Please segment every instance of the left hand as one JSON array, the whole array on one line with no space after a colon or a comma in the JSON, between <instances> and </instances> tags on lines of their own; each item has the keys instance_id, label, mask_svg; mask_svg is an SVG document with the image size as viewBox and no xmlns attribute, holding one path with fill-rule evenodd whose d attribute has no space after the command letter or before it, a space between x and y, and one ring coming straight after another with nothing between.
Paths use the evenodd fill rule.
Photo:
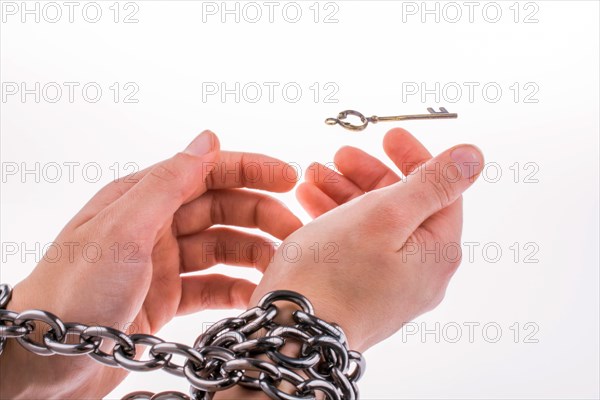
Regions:
<instances>
[{"instance_id":1,"label":"left hand","mask_svg":"<svg viewBox=\"0 0 600 400\"><path fill-rule=\"evenodd\" d=\"M118 329L153 334L175 316L212 308L245 308L255 287L251 282L222 275L185 275L220 263L265 269L274 250L271 242L260 236L214 225L233 225L258 228L282 240L301 226L301 222L278 201L261 193L239 189L243 187L279 192L291 190L296 183L286 163L263 155L220 151L218 138L208 130L200 135L181 153L148 169L109 184L90 200L65 227L54 242L63 249L62 257L45 257L25 280L16 286L7 308L16 311L43 309L58 315L63 321L114 327ZM107 395L126 375L125 371L100 365L86 357L42 357L28 352L10 340L0 361L0 398L95 398ZM256 247L262 252L238 251L236 246ZM73 382L94 382L82 386ZM67 252L67 243L71 243L72 252Z\"/></svg>"}]
</instances>

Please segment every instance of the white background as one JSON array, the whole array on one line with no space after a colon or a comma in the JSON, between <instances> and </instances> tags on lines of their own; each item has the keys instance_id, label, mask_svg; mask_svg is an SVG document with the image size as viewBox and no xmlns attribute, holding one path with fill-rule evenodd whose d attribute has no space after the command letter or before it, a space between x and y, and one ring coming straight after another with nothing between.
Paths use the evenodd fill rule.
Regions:
<instances>
[{"instance_id":1,"label":"white background","mask_svg":"<svg viewBox=\"0 0 600 400\"><path fill-rule=\"evenodd\" d=\"M364 399L437 398L599 398L598 264L599 4L594 1L497 2L477 4L470 22L466 4L427 2L427 8L440 10L439 23L432 14L421 20L422 4L390 1L337 1L333 6L322 3L316 24L313 2L301 2L302 15L296 24L285 20L280 2L270 23L267 8L261 1L262 19L252 24L255 8L239 18L204 14L202 1L136 1L138 23L123 23L123 17L136 9L121 2L119 20L116 24L110 2L99 2L103 15L97 24L84 20L81 2L70 24L65 6L62 19L54 24L31 15L22 23L20 1L17 15L3 14L1 33L1 81L21 84L79 82L72 104L65 87L59 102L48 102L56 93L49 92L36 103L33 95L3 95L1 106L1 156L3 169L1 199L2 282L16 284L36 266L34 255L4 253L7 242L23 247L49 243L81 205L114 176L110 165L132 162L141 168L178 152L199 132L208 127L218 134L224 149L263 152L306 167L312 161L330 162L337 147L350 143L385 159L380 140L393 123L380 123L357 135L322 123L347 107L376 115L422 112L429 106L444 106L460 115L458 120L406 122L402 126L410 130L435 154L461 141L478 145L492 166L465 196L465 225L463 241L478 243L472 259L466 258L450 285L445 301L436 310L418 319L414 328L434 329L438 321L442 335L437 343L434 334L397 335L367 352L368 370L361 384ZM99 163L103 175L96 183L78 167L73 184L65 176L55 184L42 176L5 174L14 163L32 168L37 163ZM191 343L205 324L232 314L228 311L214 311L176 319L158 334L168 340ZM161 372L132 375L107 398L117 398L132 390L188 390L183 381ZM226 82L229 88L250 83L279 82L272 103L265 87L260 101L251 104L252 91L236 103L233 95L203 97L203 82ZM406 95L405 87L412 82L449 89L440 96ZM100 85L104 93L96 104L83 99L80 88L91 81ZM292 82L303 88L299 101L283 98L281 87ZM291 193L279 196L306 221L310 220ZM124 83L137 84L136 103L124 103ZM325 102L328 81L338 88L334 103ZM491 343L496 330L481 331L486 322L503 329L498 342ZM110 86L118 81L122 91L115 104ZM471 344L466 322L479 322ZM472 100L463 82L477 82ZM454 344L454 324L462 326L462 337ZM457 102L452 87L458 85L464 90ZM229 272L259 278L252 272L224 269ZM337 22L324 23L324 17L334 11ZM524 343L535 327L540 328L531 338L538 343ZM318 98L310 88L316 81L321 89ZM515 344L514 323L519 323L519 336ZM453 24L457 6L463 17ZM287 20L294 18L294 9L288 8ZM493 23L498 7L503 14ZM503 89L498 99L493 87ZM521 251L510 250L516 241ZM503 250L498 260L493 249ZM515 82L521 90L515 99Z\"/></svg>"}]
</instances>

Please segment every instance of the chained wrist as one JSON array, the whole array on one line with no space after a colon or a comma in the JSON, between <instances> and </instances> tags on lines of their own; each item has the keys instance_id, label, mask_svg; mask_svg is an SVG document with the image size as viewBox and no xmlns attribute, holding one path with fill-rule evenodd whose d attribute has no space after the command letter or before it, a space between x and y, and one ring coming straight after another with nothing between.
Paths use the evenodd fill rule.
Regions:
<instances>
[{"instance_id":1,"label":"chained wrist","mask_svg":"<svg viewBox=\"0 0 600 400\"><path fill-rule=\"evenodd\" d=\"M15 340L30 352L41 355L69 355L88 356L102 364L131 371L150 371L159 369L187 379L191 386L189 396L178 392L165 392L154 394L147 392L133 392L122 399L211 399L215 393L236 386L262 391L274 399L287 398L291 395L300 398L315 398L317 392L322 392L329 399L358 399L357 383L366 367L361 353L350 350L343 329L334 323L329 323L315 316L312 304L303 296L293 291L276 291L266 294L257 305L234 318L226 318L216 323L200 336L192 346L166 342L155 336L143 334L128 335L113 328L64 322L52 313L38 310L28 310L18 313L5 310L12 291L8 285L0 285L0 356L7 340ZM293 323L280 323L280 310L274 302L290 302L298 307L285 320ZM35 322L43 322L51 326L39 342L32 340L36 327ZM289 340L298 343L296 356L285 355L280 351ZM136 353L136 346L149 346L148 360L140 360ZM112 353L100 350L106 338L115 341ZM187 361L178 366L171 361L173 354L183 356ZM74 335L79 338L79 343L68 342L68 337ZM282 390L288 384L293 388L291 392Z\"/></svg>"}]
</instances>

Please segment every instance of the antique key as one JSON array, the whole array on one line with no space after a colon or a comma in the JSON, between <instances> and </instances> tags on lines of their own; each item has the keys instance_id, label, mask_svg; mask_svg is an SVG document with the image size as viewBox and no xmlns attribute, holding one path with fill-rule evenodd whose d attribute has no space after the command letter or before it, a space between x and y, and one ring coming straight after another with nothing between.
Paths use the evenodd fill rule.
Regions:
<instances>
[{"instance_id":1,"label":"antique key","mask_svg":"<svg viewBox=\"0 0 600 400\"><path fill-rule=\"evenodd\" d=\"M444 107L440 107L440 111L436 111L431 107L427 109L430 114L423 114L405 115L381 117L376 116L366 117L360 112L353 110L347 110L340 112L336 118L326 118L325 123L329 125L334 125L338 124L346 129L354 131L361 131L365 129L369 123L376 123L382 121L398 121L409 120L432 119L440 119L457 118L459 114L453 113L449 113ZM362 124L356 125L346 121L343 121L350 115L360 118Z\"/></svg>"}]
</instances>

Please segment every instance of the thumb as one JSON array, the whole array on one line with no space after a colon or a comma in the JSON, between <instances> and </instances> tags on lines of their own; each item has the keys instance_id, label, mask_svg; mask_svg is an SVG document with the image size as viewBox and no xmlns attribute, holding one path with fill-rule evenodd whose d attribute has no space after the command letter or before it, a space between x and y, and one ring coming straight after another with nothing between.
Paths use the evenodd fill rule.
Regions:
<instances>
[{"instance_id":1,"label":"thumb","mask_svg":"<svg viewBox=\"0 0 600 400\"><path fill-rule=\"evenodd\" d=\"M206 178L216 166L219 150L219 141L215 134L210 131L204 131L189 144L184 151L156 165L134 186L105 210L115 219L136 229L143 227L158 229L165 222L169 220L181 205L205 193L207 189Z\"/></svg>"},{"instance_id":2,"label":"thumb","mask_svg":"<svg viewBox=\"0 0 600 400\"><path fill-rule=\"evenodd\" d=\"M432 215L454 203L476 180L484 166L483 155L477 147L470 145L459 145L444 152L422 165L407 177L406 181L392 185L387 191L386 196L392 203L402 205L397 209L402 218L402 229L406 229L408 234L412 233L426 220Z\"/></svg>"}]
</instances>

